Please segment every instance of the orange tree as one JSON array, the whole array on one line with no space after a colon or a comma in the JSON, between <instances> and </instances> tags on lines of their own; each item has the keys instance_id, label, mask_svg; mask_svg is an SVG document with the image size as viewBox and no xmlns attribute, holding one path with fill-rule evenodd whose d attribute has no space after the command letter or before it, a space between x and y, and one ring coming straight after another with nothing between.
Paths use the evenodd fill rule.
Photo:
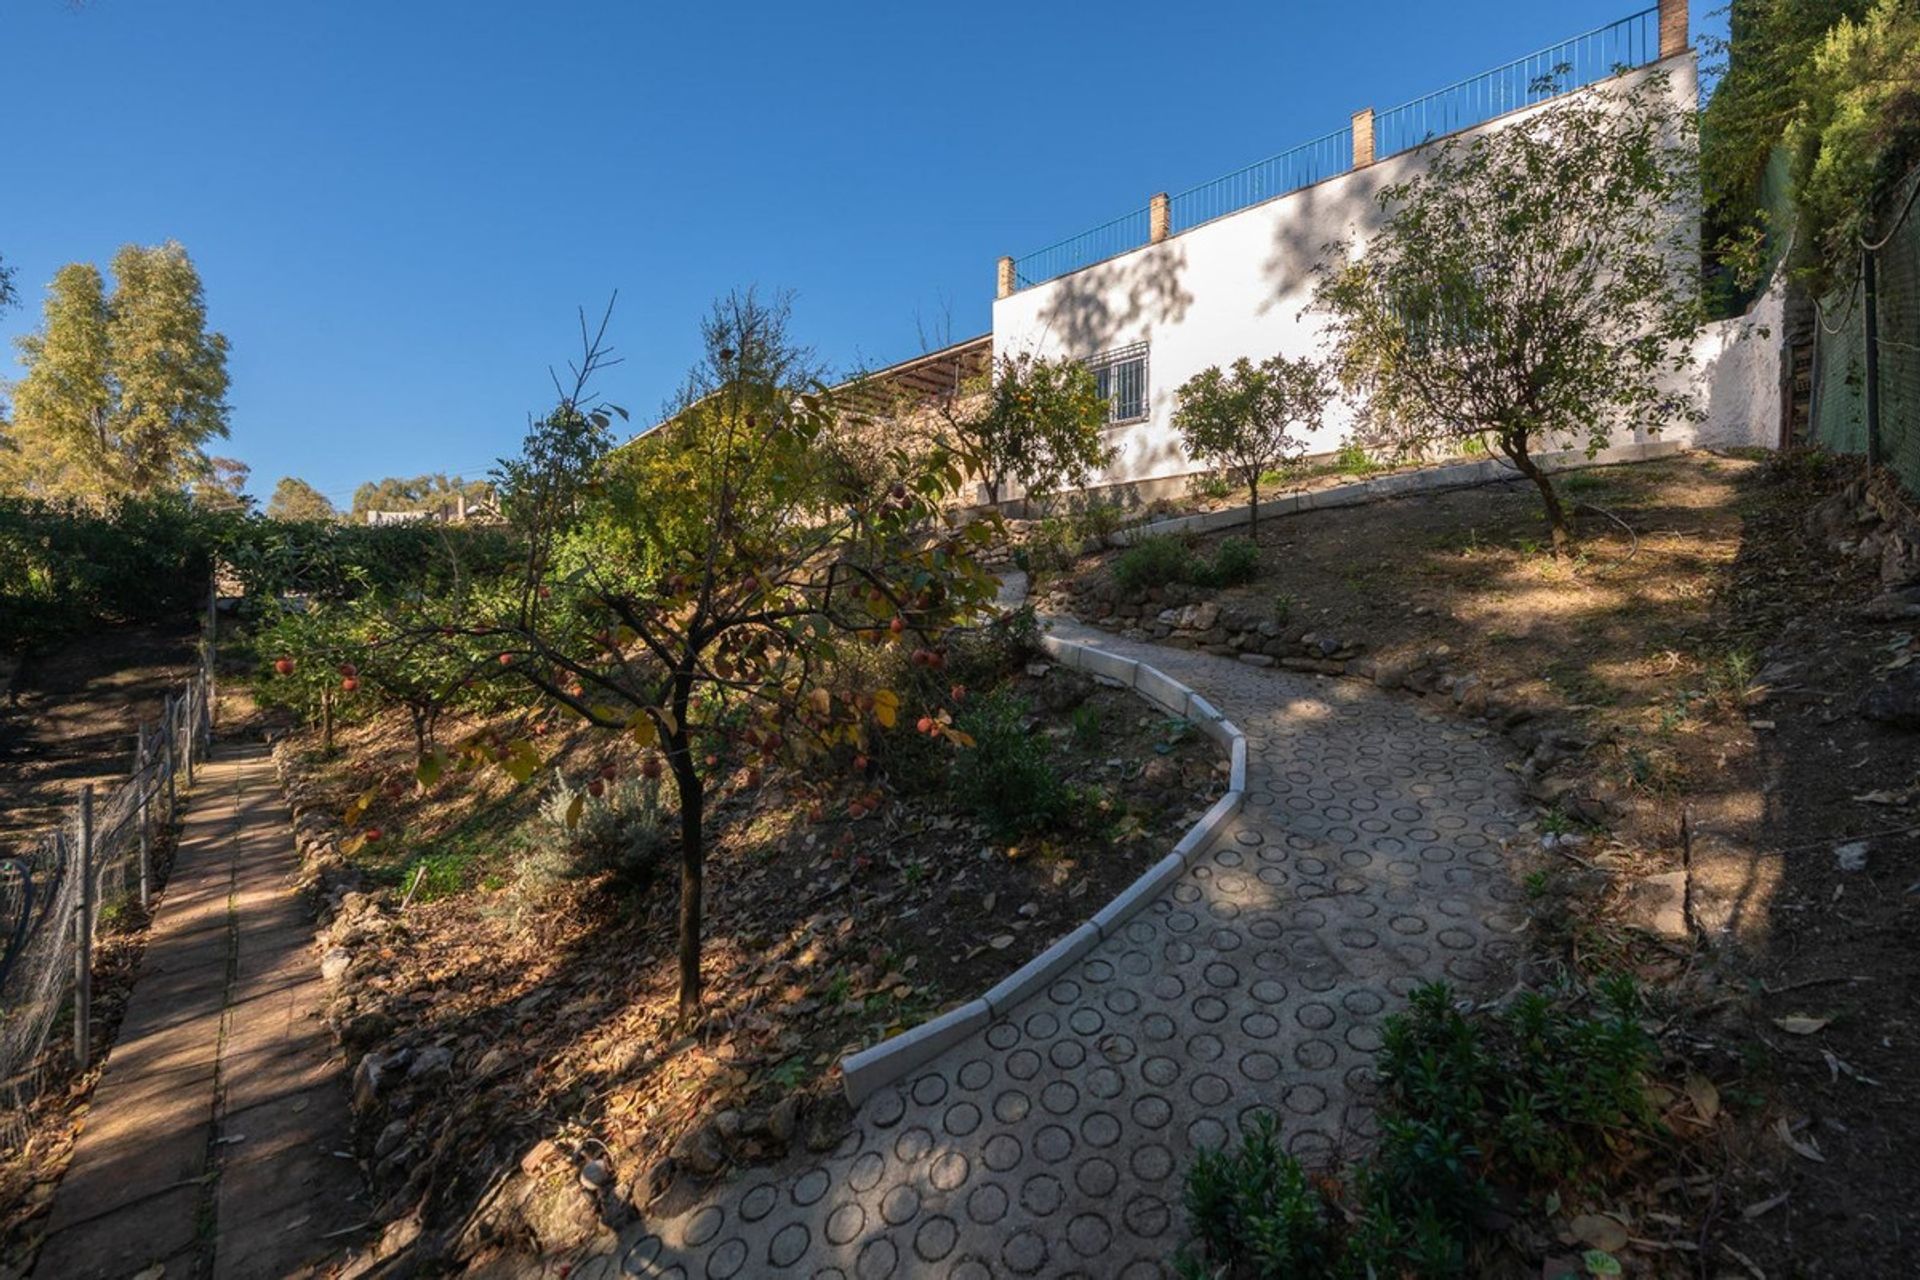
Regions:
<instances>
[{"instance_id":1,"label":"orange tree","mask_svg":"<svg viewBox=\"0 0 1920 1280\"><path fill-rule=\"evenodd\" d=\"M997 533L992 521L963 524L950 506L974 460L946 442L891 460L900 481L875 493L834 463L829 437L836 409L787 333L787 309L746 294L719 302L703 327L705 353L664 423L616 448L610 438L618 409L590 396L587 388L609 361L601 335L586 335L585 356L556 409L531 427L522 453L498 472L504 509L526 540L521 571L473 588L454 608L464 623L420 628L454 646L487 645L492 678L518 682L550 706L633 742L648 775L671 774L680 812L679 1002L684 1015L700 1002L705 800L714 779L737 764L808 756L914 719L921 732L965 744L942 710L907 709L898 690L866 687L843 659L849 644L910 646L915 666L939 667L947 633L983 612L996 585L971 554ZM462 760L493 760L524 781L541 765L530 741L462 743ZM437 756L422 767L429 783L442 766Z\"/></svg>"}]
</instances>

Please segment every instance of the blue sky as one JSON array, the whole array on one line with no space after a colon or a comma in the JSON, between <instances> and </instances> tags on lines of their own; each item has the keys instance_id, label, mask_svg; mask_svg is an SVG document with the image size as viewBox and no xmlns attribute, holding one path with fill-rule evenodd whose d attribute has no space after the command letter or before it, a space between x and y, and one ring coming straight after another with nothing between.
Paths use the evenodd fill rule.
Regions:
<instances>
[{"instance_id":1,"label":"blue sky","mask_svg":"<svg viewBox=\"0 0 1920 1280\"><path fill-rule=\"evenodd\" d=\"M625 360L602 389L644 419L670 395L695 353L696 322L714 296L738 285L795 291L797 332L836 368L908 357L928 338L986 331L997 256L1022 253L1336 127L1360 105L1387 106L1634 11L1632 0L1372 0L1371 4L1244 3L804 4L306 0L0 0L0 69L8 102L0 132L0 256L17 268L24 307L0 319L8 377L17 376L11 339L35 325L46 280L67 260L106 261L120 243L180 239L201 267L213 324L232 340L232 440L215 450L249 462L262 499L281 474L301 475L343 503L361 479L434 470L483 473L551 396L546 367L573 354L576 306L597 309L619 289L612 338ZM1694 0L1696 33L1717 4Z\"/></svg>"}]
</instances>

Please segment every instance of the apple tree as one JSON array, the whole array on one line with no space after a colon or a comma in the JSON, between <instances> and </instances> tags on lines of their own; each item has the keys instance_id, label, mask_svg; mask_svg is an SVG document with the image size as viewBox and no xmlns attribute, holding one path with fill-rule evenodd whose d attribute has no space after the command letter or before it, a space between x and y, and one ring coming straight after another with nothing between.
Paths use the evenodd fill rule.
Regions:
<instances>
[{"instance_id":1,"label":"apple tree","mask_svg":"<svg viewBox=\"0 0 1920 1280\"><path fill-rule=\"evenodd\" d=\"M1256 365L1243 356L1224 373L1217 365L1204 370L1179 387L1174 420L1188 454L1234 474L1249 489L1250 527L1257 528L1260 478L1269 471L1286 463L1303 451L1306 443L1292 433L1296 426L1310 432L1319 425L1331 391L1319 362L1277 354Z\"/></svg>"}]
</instances>

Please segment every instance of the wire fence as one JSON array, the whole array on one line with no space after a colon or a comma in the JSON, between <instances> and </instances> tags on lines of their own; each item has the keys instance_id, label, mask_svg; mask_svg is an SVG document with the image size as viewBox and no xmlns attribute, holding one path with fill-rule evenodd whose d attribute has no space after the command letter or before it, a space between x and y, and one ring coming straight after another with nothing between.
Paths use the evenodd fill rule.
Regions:
<instances>
[{"instance_id":1,"label":"wire fence","mask_svg":"<svg viewBox=\"0 0 1920 1280\"><path fill-rule=\"evenodd\" d=\"M107 790L84 785L64 820L17 855L0 859L0 1076L0 1150L15 1150L25 1137L27 1109L51 1079L65 1076L69 1058L50 1052L49 1043L70 1012L73 1038L71 1069L83 1071L93 1056L91 961L101 922L137 902L144 913L154 892L153 855L159 836L174 822L180 791L190 783L211 736L215 690L211 638L203 640L200 664L185 686L165 699L158 724L139 726L129 776Z\"/></svg>"},{"instance_id":2,"label":"wire fence","mask_svg":"<svg viewBox=\"0 0 1920 1280\"><path fill-rule=\"evenodd\" d=\"M1374 158L1381 158L1597 82L1619 72L1657 61L1660 49L1659 10L1656 5L1374 115ZM1312 185L1352 168L1354 136L1350 125L1170 197L1168 230L1173 234ZM1014 260L1014 288L1023 289L1078 270L1150 243L1151 209L1143 208Z\"/></svg>"},{"instance_id":3,"label":"wire fence","mask_svg":"<svg viewBox=\"0 0 1920 1280\"><path fill-rule=\"evenodd\" d=\"M1862 249L1860 272L1850 288L1821 299L1814 339L1811 429L1815 440L1831 451L1865 456L1895 472L1908 494L1920 499L1920 169L1916 169L1894 193L1884 210L1874 240Z\"/></svg>"}]
</instances>

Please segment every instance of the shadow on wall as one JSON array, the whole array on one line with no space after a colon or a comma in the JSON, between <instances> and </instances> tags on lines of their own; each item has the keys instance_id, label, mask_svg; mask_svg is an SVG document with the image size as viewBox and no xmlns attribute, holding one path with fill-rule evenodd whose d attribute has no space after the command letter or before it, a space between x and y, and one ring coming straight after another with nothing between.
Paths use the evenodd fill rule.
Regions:
<instances>
[{"instance_id":1,"label":"shadow on wall","mask_svg":"<svg viewBox=\"0 0 1920 1280\"><path fill-rule=\"evenodd\" d=\"M1039 316L1042 329L1054 335L1062 350L1084 358L1127 343L1150 339L1155 325L1182 323L1194 300L1183 280L1187 266L1186 249L1176 242L1166 242L1081 271L1061 281Z\"/></svg>"},{"instance_id":2,"label":"shadow on wall","mask_svg":"<svg viewBox=\"0 0 1920 1280\"><path fill-rule=\"evenodd\" d=\"M1275 218L1271 243L1262 271L1270 286L1257 311L1263 315L1291 301L1301 308L1311 307L1315 270L1333 259L1339 242L1358 233L1371 234L1383 219L1375 196L1388 175L1379 165L1359 172L1350 172L1287 196L1283 215Z\"/></svg>"}]
</instances>

